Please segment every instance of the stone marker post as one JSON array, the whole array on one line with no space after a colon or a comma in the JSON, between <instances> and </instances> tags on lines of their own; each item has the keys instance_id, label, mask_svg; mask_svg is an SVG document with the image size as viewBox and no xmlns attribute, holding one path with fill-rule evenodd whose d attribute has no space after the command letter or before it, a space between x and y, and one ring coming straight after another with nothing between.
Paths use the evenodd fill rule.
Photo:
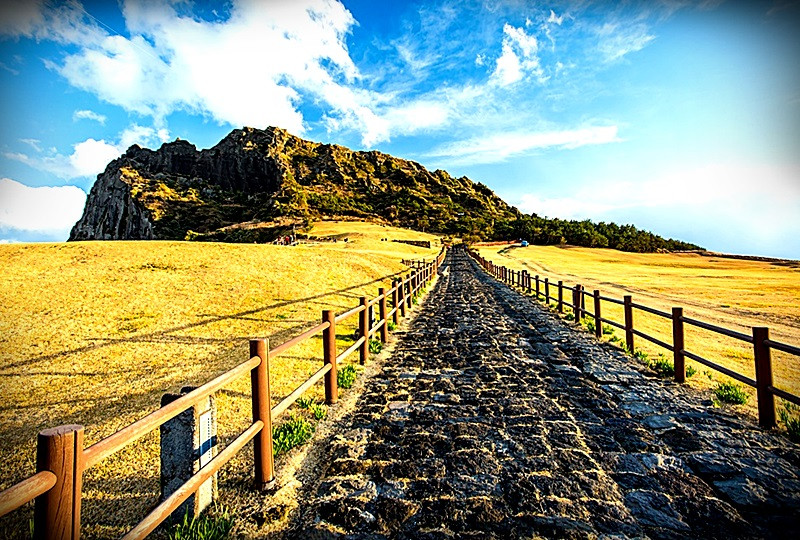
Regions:
<instances>
[{"instance_id":1,"label":"stone marker post","mask_svg":"<svg viewBox=\"0 0 800 540\"><path fill-rule=\"evenodd\" d=\"M160 426L161 500L165 499L209 462L217 453L217 414L214 397L210 396ZM217 475L215 474L181 505L176 509L165 523L175 523L183 520L184 515L188 512L190 518L198 516L217 496ZM195 387L183 387L179 394L163 394L161 401L162 407L192 391Z\"/></svg>"}]
</instances>

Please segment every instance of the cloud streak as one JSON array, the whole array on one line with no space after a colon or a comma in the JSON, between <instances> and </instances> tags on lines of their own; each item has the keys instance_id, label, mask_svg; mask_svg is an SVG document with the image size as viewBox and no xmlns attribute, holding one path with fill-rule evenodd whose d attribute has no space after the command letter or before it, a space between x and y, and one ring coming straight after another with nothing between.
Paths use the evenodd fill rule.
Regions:
<instances>
[{"instance_id":1,"label":"cloud streak","mask_svg":"<svg viewBox=\"0 0 800 540\"><path fill-rule=\"evenodd\" d=\"M619 141L617 126L603 126L557 131L504 133L482 137L476 137L443 145L426 154L428 157L445 158L448 162L469 165L501 162L509 158L532 150L556 148L563 149L574 149L582 146L614 143Z\"/></svg>"}]
</instances>

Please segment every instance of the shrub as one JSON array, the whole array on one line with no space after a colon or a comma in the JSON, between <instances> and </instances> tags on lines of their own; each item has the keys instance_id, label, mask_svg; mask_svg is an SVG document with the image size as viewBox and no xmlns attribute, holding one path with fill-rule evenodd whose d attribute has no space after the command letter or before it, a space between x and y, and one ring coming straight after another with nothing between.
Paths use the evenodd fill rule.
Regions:
<instances>
[{"instance_id":1,"label":"shrub","mask_svg":"<svg viewBox=\"0 0 800 540\"><path fill-rule=\"evenodd\" d=\"M602 328L602 333L605 335L613 335L614 333L614 328L608 325L603 325Z\"/></svg>"},{"instance_id":2,"label":"shrub","mask_svg":"<svg viewBox=\"0 0 800 540\"><path fill-rule=\"evenodd\" d=\"M575 318L573 313L567 313L565 317L565 319L569 321L573 321Z\"/></svg>"},{"instance_id":3,"label":"shrub","mask_svg":"<svg viewBox=\"0 0 800 540\"><path fill-rule=\"evenodd\" d=\"M337 371L337 383L339 388L347 389L351 388L355 381L357 376L357 372L355 366L352 364L347 364Z\"/></svg>"},{"instance_id":4,"label":"shrub","mask_svg":"<svg viewBox=\"0 0 800 540\"><path fill-rule=\"evenodd\" d=\"M188 511L184 517L183 522L176 525L169 531L168 536L169 540L214 540L227 538L233 526L233 520L229 515L226 509L220 513L212 516L206 513L193 518L190 521Z\"/></svg>"},{"instance_id":5,"label":"shrub","mask_svg":"<svg viewBox=\"0 0 800 540\"><path fill-rule=\"evenodd\" d=\"M694 376L697 372L697 370L692 366L687 364L686 369L686 377L689 378Z\"/></svg>"},{"instance_id":6,"label":"shrub","mask_svg":"<svg viewBox=\"0 0 800 540\"><path fill-rule=\"evenodd\" d=\"M394 331L397 327L393 320L391 320L387 322L387 327L389 331Z\"/></svg>"},{"instance_id":7,"label":"shrub","mask_svg":"<svg viewBox=\"0 0 800 540\"><path fill-rule=\"evenodd\" d=\"M369 346L369 352L373 354L377 354L381 352L383 345L381 341L376 339L371 339L370 338L368 348Z\"/></svg>"},{"instance_id":8,"label":"shrub","mask_svg":"<svg viewBox=\"0 0 800 540\"><path fill-rule=\"evenodd\" d=\"M593 333L595 332L595 326L594 321L590 320L584 320L586 321L585 325L588 332Z\"/></svg>"},{"instance_id":9,"label":"shrub","mask_svg":"<svg viewBox=\"0 0 800 540\"><path fill-rule=\"evenodd\" d=\"M301 417L292 416L288 421L273 429L273 449L275 456L284 453L295 447L303 444L310 439L314 431L313 425L307 420Z\"/></svg>"},{"instance_id":10,"label":"shrub","mask_svg":"<svg viewBox=\"0 0 800 540\"><path fill-rule=\"evenodd\" d=\"M734 382L719 382L714 389L714 393L717 399L721 402L736 404L743 404L747 402L749 395L742 387L742 386Z\"/></svg>"},{"instance_id":11,"label":"shrub","mask_svg":"<svg viewBox=\"0 0 800 540\"><path fill-rule=\"evenodd\" d=\"M794 404L788 402L784 402L783 406L779 411L779 417L786 429L788 437L795 442L800 442L800 407Z\"/></svg>"}]
</instances>

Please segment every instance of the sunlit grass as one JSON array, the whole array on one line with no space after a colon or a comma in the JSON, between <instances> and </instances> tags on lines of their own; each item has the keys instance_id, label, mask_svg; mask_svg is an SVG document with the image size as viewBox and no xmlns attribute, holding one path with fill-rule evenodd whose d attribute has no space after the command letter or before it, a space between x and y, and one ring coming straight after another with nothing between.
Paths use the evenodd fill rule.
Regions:
<instances>
[{"instance_id":1,"label":"sunlit grass","mask_svg":"<svg viewBox=\"0 0 800 540\"><path fill-rule=\"evenodd\" d=\"M188 385L198 386L247 359L249 338L268 338L273 347L319 322L323 308L340 313L357 305L360 296L375 297L379 287L391 287L391 279L405 268L401 258L433 258L440 248L424 249L381 239L435 240L434 236L362 222L320 223L312 235L347 234L350 241L291 246L172 242L97 242L0 245L0 457L0 490L34 472L35 436L41 429L72 423L84 425L87 447L158 408L161 395ZM141 519L158 498L158 431L85 472L84 538L119 536L134 517ZM271 360L271 397L274 404L322 366L321 340L318 336ZM251 417L250 380L246 376L216 394L220 440L227 442L247 427ZM337 326L339 351L352 344L357 316ZM12 537L22 516L11 516L1 522ZM306 395L319 402L324 393L320 383ZM247 470L251 451L234 460Z\"/></svg>"},{"instance_id":2,"label":"sunlit grass","mask_svg":"<svg viewBox=\"0 0 800 540\"><path fill-rule=\"evenodd\" d=\"M640 254L601 249L553 246L533 246L509 249L505 246L478 247L482 256L497 264L551 279L551 296L559 279L568 287L580 282L587 291L600 290L602 295L621 300L624 295L631 294L634 302L668 312L675 306L683 307L685 316L748 334L753 326L769 326L772 339L796 345L800 344L800 263L775 263L701 256L696 254ZM750 377L755 378L752 345L686 324L685 329L685 349ZM777 351L772 351L775 386L800 395L800 358ZM634 310L634 327L665 342L672 343L672 322L640 310ZM716 371L710 377L693 377L689 383L710 395L716 383L730 379ZM620 323L625 320L622 306L602 301L602 316ZM635 347L655 358L660 352L671 357L670 353L640 337L635 337ZM687 359L687 370L710 371L707 367ZM617 344L625 344L623 331L616 329L610 338ZM751 399L743 410L755 416L755 399ZM592 299L586 298L586 308L593 312ZM571 303L571 292L565 291L564 302Z\"/></svg>"}]
</instances>

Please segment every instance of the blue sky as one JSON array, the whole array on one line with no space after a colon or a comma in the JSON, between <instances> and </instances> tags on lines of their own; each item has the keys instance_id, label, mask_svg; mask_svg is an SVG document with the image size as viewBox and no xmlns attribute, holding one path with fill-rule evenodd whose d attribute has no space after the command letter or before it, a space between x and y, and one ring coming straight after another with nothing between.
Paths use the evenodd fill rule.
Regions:
<instances>
[{"instance_id":1,"label":"blue sky","mask_svg":"<svg viewBox=\"0 0 800 540\"><path fill-rule=\"evenodd\" d=\"M0 133L0 241L62 241L81 213L86 192L107 163L135 143L153 148L178 136L206 149L236 127L277 125L306 138L362 149L377 149L483 182L520 210L547 216L625 222L721 251L800 258L800 13L798 3L687 1L634 2L480 2L458 1L393 2L316 0L207 2L126 0L121 2L37 2L27 0L0 4L0 78L2 117Z\"/></svg>"}]
</instances>

